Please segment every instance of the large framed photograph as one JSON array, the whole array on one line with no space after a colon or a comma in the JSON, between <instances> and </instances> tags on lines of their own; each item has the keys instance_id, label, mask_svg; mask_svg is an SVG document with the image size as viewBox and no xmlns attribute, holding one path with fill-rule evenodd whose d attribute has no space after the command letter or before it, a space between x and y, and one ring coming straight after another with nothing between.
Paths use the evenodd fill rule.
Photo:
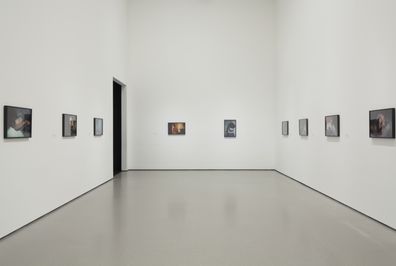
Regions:
<instances>
[{"instance_id":1,"label":"large framed photograph","mask_svg":"<svg viewBox=\"0 0 396 266\"><path fill-rule=\"evenodd\" d=\"M75 115L67 114L63 114L62 117L62 133L63 137L73 137L77 136L77 116Z\"/></svg>"},{"instance_id":2,"label":"large framed photograph","mask_svg":"<svg viewBox=\"0 0 396 266\"><path fill-rule=\"evenodd\" d=\"M339 137L340 135L340 115L331 115L325 117L325 136L330 137Z\"/></svg>"},{"instance_id":3,"label":"large framed photograph","mask_svg":"<svg viewBox=\"0 0 396 266\"><path fill-rule=\"evenodd\" d=\"M236 120L224 120L224 137L227 138L236 138L237 123Z\"/></svg>"},{"instance_id":4,"label":"large framed photograph","mask_svg":"<svg viewBox=\"0 0 396 266\"><path fill-rule=\"evenodd\" d=\"M370 131L370 137L373 138L395 138L395 108L388 108L390 109L374 110L369 112L369 117L370 123L369 127Z\"/></svg>"},{"instance_id":5,"label":"large framed photograph","mask_svg":"<svg viewBox=\"0 0 396 266\"><path fill-rule=\"evenodd\" d=\"M94 136L102 136L103 134L103 119L101 118L94 118Z\"/></svg>"},{"instance_id":6,"label":"large framed photograph","mask_svg":"<svg viewBox=\"0 0 396 266\"><path fill-rule=\"evenodd\" d=\"M169 122L168 125L168 135L185 135L186 133L186 123L184 122Z\"/></svg>"},{"instance_id":7,"label":"large framed photograph","mask_svg":"<svg viewBox=\"0 0 396 266\"><path fill-rule=\"evenodd\" d=\"M282 121L282 135L284 136L288 136L289 134L289 121Z\"/></svg>"},{"instance_id":8,"label":"large framed photograph","mask_svg":"<svg viewBox=\"0 0 396 266\"><path fill-rule=\"evenodd\" d=\"M302 136L308 136L308 119L300 119L299 122L299 135Z\"/></svg>"},{"instance_id":9,"label":"large framed photograph","mask_svg":"<svg viewBox=\"0 0 396 266\"><path fill-rule=\"evenodd\" d=\"M32 138L32 109L19 107L8 106L4 106L4 139L11 139Z\"/></svg>"}]
</instances>

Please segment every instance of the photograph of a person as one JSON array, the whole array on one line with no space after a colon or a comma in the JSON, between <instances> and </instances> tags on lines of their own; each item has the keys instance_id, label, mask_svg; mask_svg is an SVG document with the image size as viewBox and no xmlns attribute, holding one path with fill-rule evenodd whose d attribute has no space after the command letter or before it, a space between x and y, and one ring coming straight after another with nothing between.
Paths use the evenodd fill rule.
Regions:
<instances>
[{"instance_id":1,"label":"photograph of a person","mask_svg":"<svg viewBox=\"0 0 396 266\"><path fill-rule=\"evenodd\" d=\"M224 120L224 137L227 138L236 138L236 134L237 126L236 120Z\"/></svg>"},{"instance_id":2,"label":"photograph of a person","mask_svg":"<svg viewBox=\"0 0 396 266\"><path fill-rule=\"evenodd\" d=\"M62 129L62 133L63 137L73 137L77 136L77 117L76 115L64 114L61 116L63 117L62 122L63 127Z\"/></svg>"},{"instance_id":3,"label":"photograph of a person","mask_svg":"<svg viewBox=\"0 0 396 266\"><path fill-rule=\"evenodd\" d=\"M289 121L282 121L282 135L284 136L288 136L289 134Z\"/></svg>"},{"instance_id":4,"label":"photograph of a person","mask_svg":"<svg viewBox=\"0 0 396 266\"><path fill-rule=\"evenodd\" d=\"M94 118L94 136L102 136L103 134L103 119L101 118Z\"/></svg>"},{"instance_id":5,"label":"photograph of a person","mask_svg":"<svg viewBox=\"0 0 396 266\"><path fill-rule=\"evenodd\" d=\"M185 135L186 130L186 126L185 122L169 122L168 125L168 135Z\"/></svg>"},{"instance_id":6,"label":"photograph of a person","mask_svg":"<svg viewBox=\"0 0 396 266\"><path fill-rule=\"evenodd\" d=\"M299 122L299 135L302 136L308 136L308 119L300 119Z\"/></svg>"},{"instance_id":7,"label":"photograph of a person","mask_svg":"<svg viewBox=\"0 0 396 266\"><path fill-rule=\"evenodd\" d=\"M4 138L6 139L29 138L31 138L32 134L32 109L18 107L8 106L4 106Z\"/></svg>"},{"instance_id":8,"label":"photograph of a person","mask_svg":"<svg viewBox=\"0 0 396 266\"><path fill-rule=\"evenodd\" d=\"M339 137L340 135L340 116L338 115L331 115L325 117L325 136L330 137Z\"/></svg>"},{"instance_id":9,"label":"photograph of a person","mask_svg":"<svg viewBox=\"0 0 396 266\"><path fill-rule=\"evenodd\" d=\"M370 137L373 138L395 138L395 108L389 108L391 109L374 110L369 112L370 122Z\"/></svg>"}]
</instances>

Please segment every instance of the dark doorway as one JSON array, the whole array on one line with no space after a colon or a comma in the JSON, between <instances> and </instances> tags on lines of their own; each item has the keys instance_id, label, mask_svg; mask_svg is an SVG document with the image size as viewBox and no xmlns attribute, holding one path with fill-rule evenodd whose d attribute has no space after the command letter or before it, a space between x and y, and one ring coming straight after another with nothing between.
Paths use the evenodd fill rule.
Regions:
<instances>
[{"instance_id":1,"label":"dark doorway","mask_svg":"<svg viewBox=\"0 0 396 266\"><path fill-rule=\"evenodd\" d=\"M122 86L113 80L113 174L116 175L122 171L122 95Z\"/></svg>"}]
</instances>

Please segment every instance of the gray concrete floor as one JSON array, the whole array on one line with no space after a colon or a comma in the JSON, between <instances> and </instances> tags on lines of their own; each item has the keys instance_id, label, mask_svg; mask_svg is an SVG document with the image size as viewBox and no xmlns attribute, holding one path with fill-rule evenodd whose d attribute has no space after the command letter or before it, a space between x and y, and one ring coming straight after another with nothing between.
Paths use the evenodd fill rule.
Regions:
<instances>
[{"instance_id":1,"label":"gray concrete floor","mask_svg":"<svg viewBox=\"0 0 396 266\"><path fill-rule=\"evenodd\" d=\"M119 177L14 234L0 242L0 266L90 265L185 266L195 265L206 266L300 265L305 266L337 265L360 266L396 265L396 232L275 172L245 171L219 171L177 172L134 172L122 173Z\"/></svg>"}]
</instances>

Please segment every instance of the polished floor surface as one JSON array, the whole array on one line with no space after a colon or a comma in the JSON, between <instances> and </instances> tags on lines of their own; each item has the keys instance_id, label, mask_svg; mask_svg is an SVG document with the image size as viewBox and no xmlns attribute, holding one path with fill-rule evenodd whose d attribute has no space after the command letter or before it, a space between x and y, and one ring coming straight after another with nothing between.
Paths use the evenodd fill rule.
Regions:
<instances>
[{"instance_id":1,"label":"polished floor surface","mask_svg":"<svg viewBox=\"0 0 396 266\"><path fill-rule=\"evenodd\" d=\"M123 172L119 177L14 234L0 242L0 265L9 266L67 266L133 265L140 266L256 266L260 265L325 266L366 266L396 265L396 232L275 172L255 171L218 171L156 172Z\"/></svg>"}]
</instances>

